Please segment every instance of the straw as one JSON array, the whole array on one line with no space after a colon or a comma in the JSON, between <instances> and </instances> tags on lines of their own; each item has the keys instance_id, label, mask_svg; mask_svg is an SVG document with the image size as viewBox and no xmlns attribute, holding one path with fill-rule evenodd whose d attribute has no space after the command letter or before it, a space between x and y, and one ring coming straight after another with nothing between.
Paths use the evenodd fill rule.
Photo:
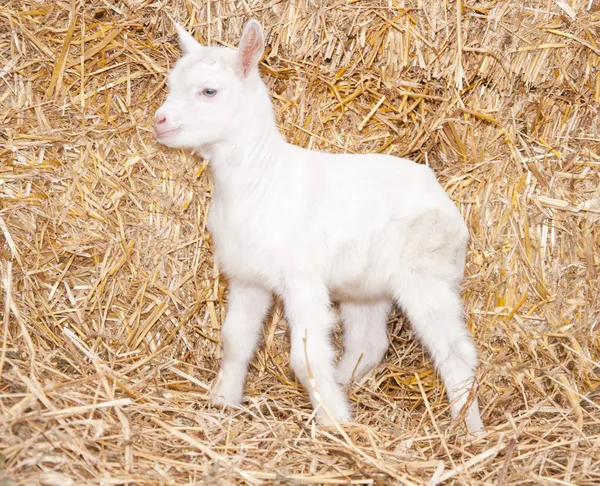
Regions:
<instances>
[{"instance_id":1,"label":"straw","mask_svg":"<svg viewBox=\"0 0 600 486\"><path fill-rule=\"evenodd\" d=\"M600 43L600 3L588 0L478 1L391 0L277 1L148 1L4 0L0 8L0 484L207 484L405 484L600 484ZM159 145L151 134L152 115L166 96L165 77L180 53L171 17L189 28L198 40L234 47L248 18L260 19L268 36L261 71L272 94L277 124L288 141L317 151L390 153L431 166L467 221L471 237L464 288L465 314L480 351L477 393L488 435L468 440L462 423L452 423L443 385L401 313L390 317L390 349L383 363L362 383L347 388L356 420L340 429L317 426L307 395L290 371L287 326L279 304L265 326L265 340L251 364L243 407L224 411L209 408L207 396L220 364L220 330L227 307L227 280L213 260L213 244L205 222L213 193L209 165L199 157ZM339 329L333 339L341 346Z\"/></svg>"}]
</instances>

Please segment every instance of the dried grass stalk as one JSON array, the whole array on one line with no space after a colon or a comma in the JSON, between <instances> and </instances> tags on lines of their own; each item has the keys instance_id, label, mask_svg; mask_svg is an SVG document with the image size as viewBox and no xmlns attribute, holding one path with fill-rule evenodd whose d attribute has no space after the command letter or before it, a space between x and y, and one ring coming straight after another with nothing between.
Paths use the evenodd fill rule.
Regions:
<instances>
[{"instance_id":1,"label":"dried grass stalk","mask_svg":"<svg viewBox=\"0 0 600 486\"><path fill-rule=\"evenodd\" d=\"M503 2L411 0L258 1L66 1L4 0L0 6L0 329L0 484L41 484L600 484L600 300L598 296L600 261L600 45L600 2L590 0ZM212 245L205 226L212 185L205 161L158 146L150 133L151 115L165 95L165 74L179 55L169 15L192 28L199 40L234 46L246 19L259 18L270 36L262 69L273 94L279 126L291 142L317 150L394 153L433 166L470 225L472 236L464 295L468 319L481 351L479 396L490 432L484 441L464 441L461 428L451 424L441 384L401 316L390 319L391 348L386 360L365 384L348 390L357 412L356 423L341 430L316 427L306 396L288 369L284 321L278 308L265 328L265 344L252 363L245 409L223 412L208 409L206 395L217 368L225 283L211 257Z\"/></svg>"}]
</instances>

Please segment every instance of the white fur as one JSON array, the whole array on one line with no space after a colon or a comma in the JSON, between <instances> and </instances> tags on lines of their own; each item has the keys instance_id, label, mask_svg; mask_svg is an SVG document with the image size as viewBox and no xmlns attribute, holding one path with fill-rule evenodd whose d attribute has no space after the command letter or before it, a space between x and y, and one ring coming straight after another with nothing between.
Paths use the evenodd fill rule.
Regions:
<instances>
[{"instance_id":1,"label":"white fur","mask_svg":"<svg viewBox=\"0 0 600 486\"><path fill-rule=\"evenodd\" d=\"M386 322L393 303L406 313L445 383L454 419L459 415L474 381L477 353L464 322L459 287L463 274L469 232L460 214L429 168L394 156L315 153L286 143L276 129L270 98L256 67L263 51L263 33L259 23L251 20L245 27L238 50L201 46L178 25L180 42L185 53L169 75L170 87L168 98L155 116L155 132L159 141L170 147L193 149L211 161L215 184L209 220L217 257L230 280L229 310L222 329L223 363L213 391L214 404L240 405L248 362L259 339L261 326L275 292L283 299L291 331L291 367L308 392L322 422L351 420L351 412L341 387L352 378L360 379L382 360L388 346ZM336 369L330 334L336 320L330 301L341 302L345 352ZM466 409L466 423L470 433L483 430L476 399ZM217 89L215 96L207 96L205 89Z\"/></svg>"}]
</instances>

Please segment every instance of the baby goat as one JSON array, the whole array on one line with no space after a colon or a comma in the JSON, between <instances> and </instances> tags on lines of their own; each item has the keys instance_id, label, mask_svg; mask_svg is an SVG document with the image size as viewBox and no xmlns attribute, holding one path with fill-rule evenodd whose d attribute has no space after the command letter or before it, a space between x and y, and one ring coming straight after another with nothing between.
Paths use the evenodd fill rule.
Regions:
<instances>
[{"instance_id":1,"label":"baby goat","mask_svg":"<svg viewBox=\"0 0 600 486\"><path fill-rule=\"evenodd\" d=\"M215 187L209 221L217 258L230 281L228 311L222 330L223 356L221 369L212 391L214 405L240 405L247 367L260 336L262 324L272 302L272 292L282 297L291 331L291 367L307 391L322 423L351 421L351 413L342 387L353 378L360 379L381 361L388 347L387 318L394 303L403 310L429 353L446 387L453 418L458 416L473 385L477 352L464 322L459 287L464 271L468 232L461 215L428 167L388 155L358 155L317 153L284 142L277 128L268 91L259 74L258 65L264 50L264 37L261 25L253 19L245 25L238 49L202 46L180 26L176 25L183 55L168 76L169 95L153 119L156 139L168 147L194 150L211 161ZM330 335L336 320L330 301L339 301L344 331L344 353L337 367ZM471 434L483 430L476 399L466 408L466 425Z\"/></svg>"}]
</instances>

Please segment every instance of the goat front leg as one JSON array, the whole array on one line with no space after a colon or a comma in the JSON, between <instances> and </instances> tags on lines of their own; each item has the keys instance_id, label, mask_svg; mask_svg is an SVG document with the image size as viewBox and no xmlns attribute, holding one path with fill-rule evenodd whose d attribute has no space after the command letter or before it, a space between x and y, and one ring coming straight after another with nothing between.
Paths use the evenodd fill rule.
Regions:
<instances>
[{"instance_id":1,"label":"goat front leg","mask_svg":"<svg viewBox=\"0 0 600 486\"><path fill-rule=\"evenodd\" d=\"M288 286L284 301L291 331L291 365L299 380L309 393L313 406L317 411L319 422L327 425L332 423L332 419L340 423L351 421L351 415L347 401L340 386L335 380L334 353L330 335L335 322L335 316L331 308L328 292L325 286L318 282L301 281Z\"/></svg>"},{"instance_id":2,"label":"goat front leg","mask_svg":"<svg viewBox=\"0 0 600 486\"><path fill-rule=\"evenodd\" d=\"M232 281L229 288L228 309L226 317L221 330L221 340L223 348L223 356L220 370L212 390L211 404L219 406L233 406L241 404L244 383L248 365L258 342L263 322L272 302L272 296L268 291L260 287Z\"/></svg>"}]
</instances>

